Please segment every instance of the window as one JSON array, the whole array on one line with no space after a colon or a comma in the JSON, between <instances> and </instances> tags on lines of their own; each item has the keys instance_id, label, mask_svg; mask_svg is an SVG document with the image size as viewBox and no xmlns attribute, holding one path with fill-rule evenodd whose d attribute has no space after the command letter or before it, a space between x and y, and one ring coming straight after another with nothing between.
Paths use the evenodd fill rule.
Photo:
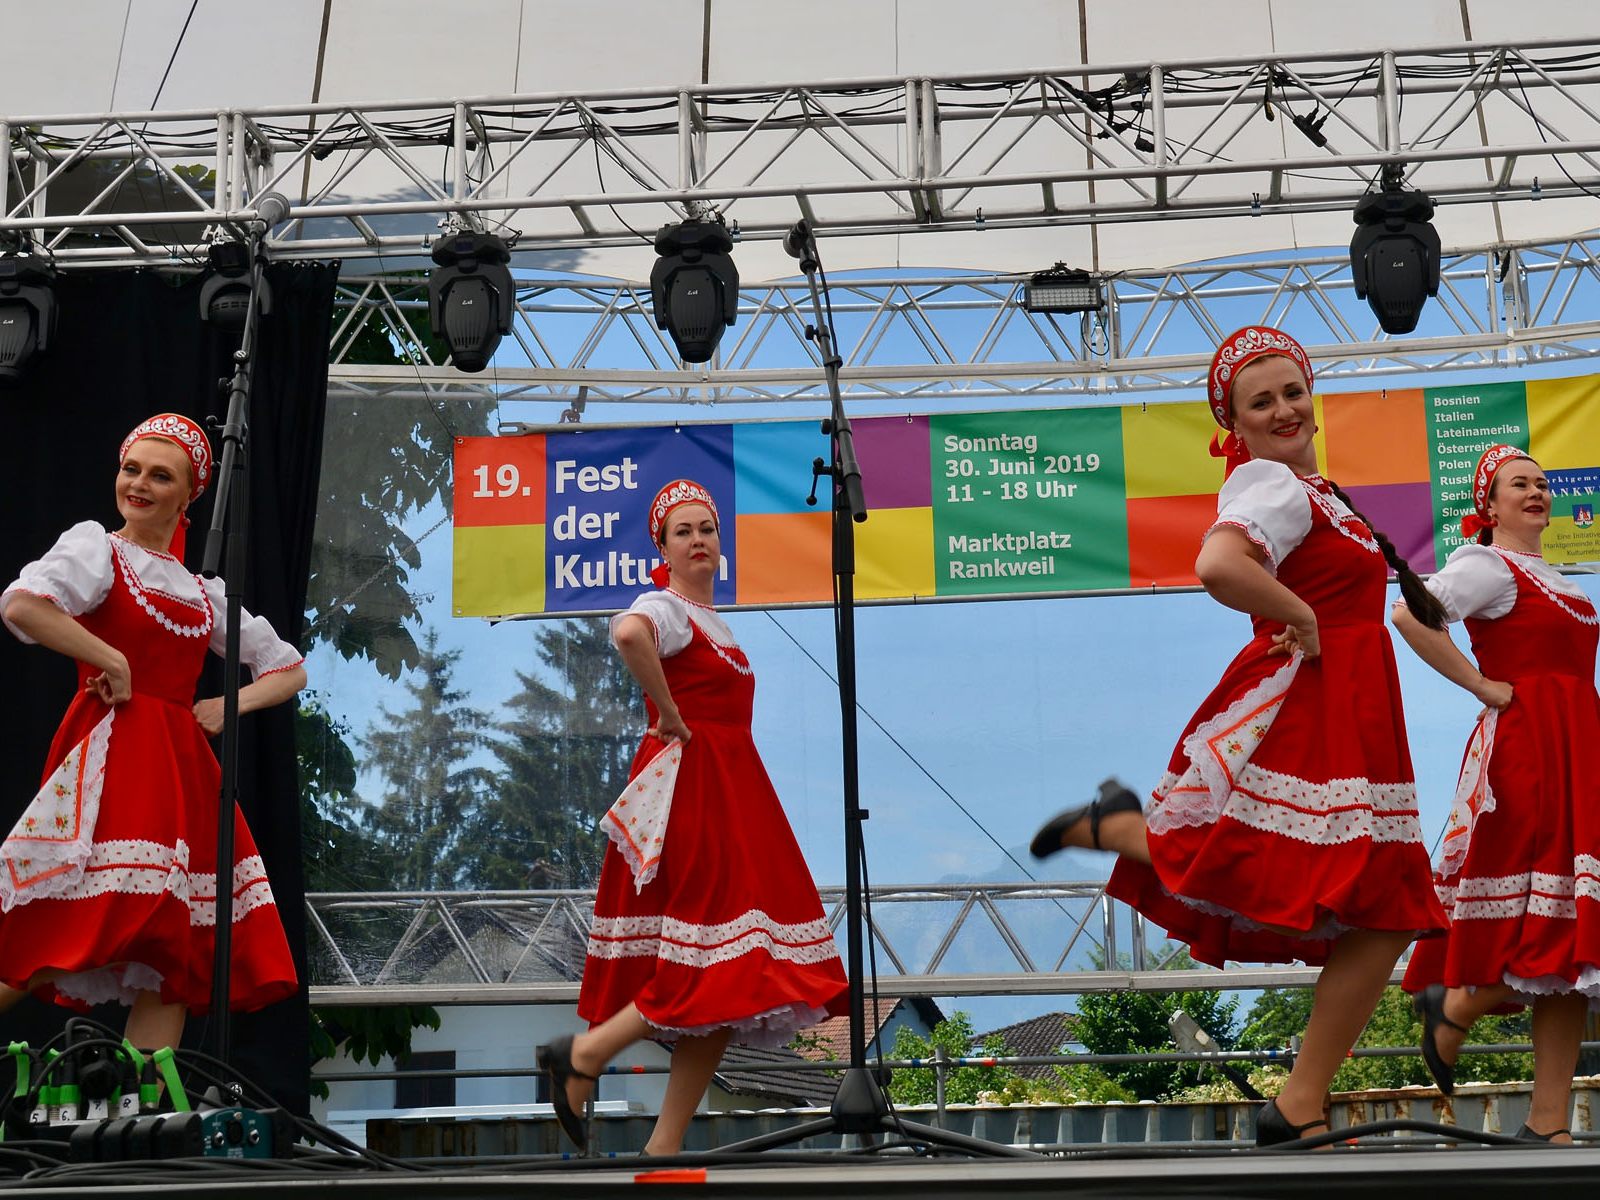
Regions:
<instances>
[{"instance_id":1,"label":"window","mask_svg":"<svg viewBox=\"0 0 1600 1200\"><path fill-rule=\"evenodd\" d=\"M451 1107L456 1104L456 1079L452 1077L425 1076L421 1078L396 1080L395 1105L398 1109L418 1108ZM400 1072L419 1072L455 1069L456 1063L455 1050L413 1053L396 1062L396 1070Z\"/></svg>"}]
</instances>

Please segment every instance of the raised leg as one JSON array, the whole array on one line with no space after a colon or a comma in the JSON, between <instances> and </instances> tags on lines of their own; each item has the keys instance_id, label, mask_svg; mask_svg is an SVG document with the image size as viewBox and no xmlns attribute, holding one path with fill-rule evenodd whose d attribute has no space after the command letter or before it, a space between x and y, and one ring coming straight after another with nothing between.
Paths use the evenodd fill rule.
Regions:
<instances>
[{"instance_id":1,"label":"raised leg","mask_svg":"<svg viewBox=\"0 0 1600 1200\"><path fill-rule=\"evenodd\" d=\"M1444 1003L1444 1016L1460 1029L1446 1023L1436 1027L1435 1043L1442 1058L1449 1064L1454 1064L1473 1024L1490 1011L1515 997L1512 989L1504 984L1474 988L1452 987L1447 990Z\"/></svg>"},{"instance_id":2,"label":"raised leg","mask_svg":"<svg viewBox=\"0 0 1600 1200\"><path fill-rule=\"evenodd\" d=\"M610 1060L634 1043L650 1035L652 1027L642 1018L634 1004L629 1003L606 1021L588 1031L575 1036L572 1045L572 1064L578 1071L597 1077ZM567 1081L567 1098L575 1112L581 1113L595 1086L592 1081L574 1076Z\"/></svg>"}]
</instances>

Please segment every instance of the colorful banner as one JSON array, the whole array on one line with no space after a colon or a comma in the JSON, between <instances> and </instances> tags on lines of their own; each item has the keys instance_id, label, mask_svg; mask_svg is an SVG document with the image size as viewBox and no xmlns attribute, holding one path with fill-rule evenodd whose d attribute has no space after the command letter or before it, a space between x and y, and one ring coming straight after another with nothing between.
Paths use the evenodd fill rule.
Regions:
<instances>
[{"instance_id":1,"label":"colorful banner","mask_svg":"<svg viewBox=\"0 0 1600 1200\"><path fill-rule=\"evenodd\" d=\"M857 598L875 600L1071 593L1196 583L1192 568L1201 537L1213 518L1223 465L1206 451L1214 426L1204 403L861 418L853 422L870 519L857 526ZM647 533L645 509L660 485L684 475L709 487L724 518L717 604L754 606L831 601L827 487L811 507L812 461L829 453L816 420L623 428L562 428L531 435L456 440L454 610L459 617L621 610L646 588L658 557ZM1550 476L1555 507L1544 547L1552 563L1600 561L1600 376L1574 379L1421 390L1401 389L1316 396L1319 465L1420 572L1431 572L1460 544L1459 519L1471 509L1470 476L1480 450L1500 440L1527 447Z\"/></svg>"}]
</instances>

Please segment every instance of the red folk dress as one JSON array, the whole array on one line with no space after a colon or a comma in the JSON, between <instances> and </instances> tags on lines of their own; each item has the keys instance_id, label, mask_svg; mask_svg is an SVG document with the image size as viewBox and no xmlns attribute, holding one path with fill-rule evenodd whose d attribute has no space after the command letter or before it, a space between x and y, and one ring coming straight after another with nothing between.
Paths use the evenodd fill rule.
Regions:
<instances>
[{"instance_id":1,"label":"red folk dress","mask_svg":"<svg viewBox=\"0 0 1600 1200\"><path fill-rule=\"evenodd\" d=\"M742 1044L775 1046L844 1006L847 980L816 889L751 737L755 680L744 654L715 611L665 589L641 596L628 611L651 622L670 692L693 736L682 746L664 836L647 882L636 887L619 828L610 825L578 1005L578 1015L597 1025L632 1001L646 1021L668 1038L700 1035L728 1027ZM637 781L667 745L646 734L634 761L630 776ZM652 726L659 715L646 698Z\"/></svg>"},{"instance_id":2,"label":"red folk dress","mask_svg":"<svg viewBox=\"0 0 1600 1200\"><path fill-rule=\"evenodd\" d=\"M1600 618L1583 591L1549 568L1539 556L1471 544L1458 550L1430 584L1454 619L1464 619L1479 668L1489 678L1512 683L1515 695L1505 711L1482 716L1469 745L1435 872L1434 885L1451 922L1447 937L1417 946L1403 985L1414 992L1435 981L1451 986L1508 985L1527 997L1578 991L1600 1005L1600 698L1594 685Z\"/></svg>"},{"instance_id":3,"label":"red folk dress","mask_svg":"<svg viewBox=\"0 0 1600 1200\"><path fill-rule=\"evenodd\" d=\"M0 616L18 592L44 596L129 660L133 696L112 708L82 686L98 670L78 663L79 689L51 745L42 788L0 849L0 981L19 990L42 969L66 973L38 993L80 1010L107 1000L131 1004L137 991L158 991L162 999L203 1013L210 1008L215 921L218 763L192 711L199 674L208 649L222 653L226 621L220 580L204 582L169 555L159 555L87 521L68 530L45 557L29 565L0 598ZM248 828L236 808L231 1007L248 1012L294 992L296 974L265 871ZM243 660L257 676L299 665L300 653L277 638L265 621L247 615L241 630Z\"/></svg>"},{"instance_id":4,"label":"red folk dress","mask_svg":"<svg viewBox=\"0 0 1600 1200\"><path fill-rule=\"evenodd\" d=\"M1352 928L1426 932L1443 929L1444 917L1430 887L1391 639L1385 624L1387 567L1370 529L1341 503L1320 476L1298 477L1282 464L1253 460L1235 471L1219 494L1219 523L1237 526L1262 549L1278 580L1311 606L1318 620L1321 655L1312 659L1269 654L1279 623L1254 619L1254 635L1191 719L1146 812L1152 867L1120 859L1106 889L1190 946L1194 959L1221 967L1226 961L1324 963L1334 938Z\"/></svg>"}]
</instances>

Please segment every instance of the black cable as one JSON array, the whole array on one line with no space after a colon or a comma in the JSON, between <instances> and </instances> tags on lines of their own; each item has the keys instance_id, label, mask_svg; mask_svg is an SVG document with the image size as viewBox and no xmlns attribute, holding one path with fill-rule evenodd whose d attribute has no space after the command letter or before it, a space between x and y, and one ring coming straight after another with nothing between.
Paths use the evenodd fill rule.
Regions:
<instances>
[{"instance_id":1,"label":"black cable","mask_svg":"<svg viewBox=\"0 0 1600 1200\"><path fill-rule=\"evenodd\" d=\"M409 1171L415 1169L407 1162L358 1145L335 1130L298 1116L277 1103L266 1091L228 1064L200 1051L184 1050L175 1052L175 1056L193 1072L202 1076L226 1091L233 1091L237 1086L240 1096L250 1094L258 1107L279 1107L291 1125L309 1138L386 1168ZM219 1076L196 1063L205 1064L227 1074Z\"/></svg>"},{"instance_id":2,"label":"black cable","mask_svg":"<svg viewBox=\"0 0 1600 1200\"><path fill-rule=\"evenodd\" d=\"M890 731L858 700L857 710L892 743L991 843L1004 857L1021 871L1030 882L1042 882L1002 844L972 812ZM838 682L831 672L784 626L776 618L770 609L762 611L815 666L836 686Z\"/></svg>"},{"instance_id":3,"label":"black cable","mask_svg":"<svg viewBox=\"0 0 1600 1200\"><path fill-rule=\"evenodd\" d=\"M1548 143L1542 123L1538 118L1519 72L1515 76L1525 104L1543 145ZM1572 185L1589 196L1599 198L1596 193L1583 185L1568 172L1559 155L1553 154L1550 157L1557 167Z\"/></svg>"},{"instance_id":4,"label":"black cable","mask_svg":"<svg viewBox=\"0 0 1600 1200\"><path fill-rule=\"evenodd\" d=\"M585 126L590 134L590 139L593 146L598 180L602 193L606 190L601 157L601 136L592 122L586 119ZM653 247L655 241L637 230L622 217L614 205L608 203L607 206L619 222L632 234ZM615 163L618 159L608 146L605 150ZM631 175L625 164L619 164ZM635 182L643 184L635 176Z\"/></svg>"},{"instance_id":5,"label":"black cable","mask_svg":"<svg viewBox=\"0 0 1600 1200\"><path fill-rule=\"evenodd\" d=\"M154 97L151 102L149 108L154 110L159 100L181 47L192 19L197 9L199 0L193 0L191 6L165 68Z\"/></svg>"}]
</instances>

